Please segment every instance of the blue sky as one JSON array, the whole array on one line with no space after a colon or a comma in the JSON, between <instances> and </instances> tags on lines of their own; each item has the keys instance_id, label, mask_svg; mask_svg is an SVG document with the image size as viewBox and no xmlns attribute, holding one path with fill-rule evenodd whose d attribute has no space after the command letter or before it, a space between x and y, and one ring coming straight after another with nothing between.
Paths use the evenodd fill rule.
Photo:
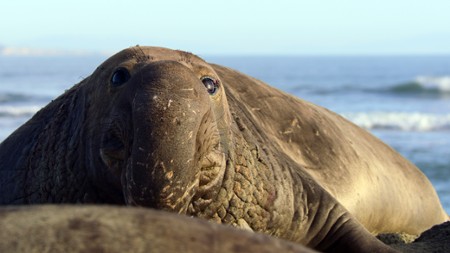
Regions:
<instances>
[{"instance_id":1,"label":"blue sky","mask_svg":"<svg viewBox=\"0 0 450 253\"><path fill-rule=\"evenodd\" d=\"M430 0L426 1L384 0L370 1L358 0L313 0L309 1L293 0L235 0L217 1L209 0L111 1L79 0L75 1L47 0L10 0L2 2L0 12L0 45L6 47L98 52L113 52L136 44L160 46L190 51L198 54L233 55L245 54L286 55L321 55L338 54L343 55L426 54L450 54L450 0Z\"/></svg>"}]
</instances>

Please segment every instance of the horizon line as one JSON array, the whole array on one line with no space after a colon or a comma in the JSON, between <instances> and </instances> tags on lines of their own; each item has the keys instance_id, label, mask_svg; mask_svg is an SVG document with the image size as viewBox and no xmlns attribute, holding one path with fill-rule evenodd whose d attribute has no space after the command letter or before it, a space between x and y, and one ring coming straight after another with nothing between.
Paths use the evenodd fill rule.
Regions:
<instances>
[{"instance_id":1,"label":"horizon line","mask_svg":"<svg viewBox=\"0 0 450 253\"><path fill-rule=\"evenodd\" d=\"M191 52L194 54L204 57L432 57L430 56L436 57L440 56L443 57L450 56L450 52L443 52L439 53L435 52L417 52L409 53L401 52L361 53L297 53L299 52L291 53L266 53L268 52L260 53L255 52L229 53L199 53ZM97 55L102 56L111 56L123 49L115 51L109 50L87 50L65 49L31 48L33 47L13 47L0 45L0 56L19 56L24 57L31 56L35 57L78 56L93 56Z\"/></svg>"}]
</instances>

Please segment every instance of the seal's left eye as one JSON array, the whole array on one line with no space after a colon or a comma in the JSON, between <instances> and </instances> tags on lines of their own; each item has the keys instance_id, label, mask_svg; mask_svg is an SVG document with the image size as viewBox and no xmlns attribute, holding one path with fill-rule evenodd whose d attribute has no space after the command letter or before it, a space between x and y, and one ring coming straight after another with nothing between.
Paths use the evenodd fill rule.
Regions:
<instances>
[{"instance_id":1,"label":"seal's left eye","mask_svg":"<svg viewBox=\"0 0 450 253\"><path fill-rule=\"evenodd\" d=\"M118 68L113 74L111 78L111 82L112 86L117 87L122 85L127 82L130 78L131 77L130 74L128 70L124 68Z\"/></svg>"},{"instance_id":2,"label":"seal's left eye","mask_svg":"<svg viewBox=\"0 0 450 253\"><path fill-rule=\"evenodd\" d=\"M216 94L219 89L219 82L217 80L213 80L213 79L209 77L205 77L201 79L207 90L210 95L212 95Z\"/></svg>"}]
</instances>

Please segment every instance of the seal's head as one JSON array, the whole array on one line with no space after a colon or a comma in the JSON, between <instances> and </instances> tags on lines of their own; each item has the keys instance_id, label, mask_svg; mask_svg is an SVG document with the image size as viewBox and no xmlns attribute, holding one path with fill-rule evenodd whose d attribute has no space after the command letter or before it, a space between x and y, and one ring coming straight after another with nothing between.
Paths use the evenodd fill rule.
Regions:
<instances>
[{"instance_id":1,"label":"seal's head","mask_svg":"<svg viewBox=\"0 0 450 253\"><path fill-rule=\"evenodd\" d=\"M228 125L230 121L230 114L221 81L212 68L201 59L189 53L162 48L146 47L133 47L118 53L106 61L86 80L89 97L89 114L94 119L88 127L92 141L90 146L92 159L94 164L93 176L103 188L114 186L122 190L127 204L147 206L181 212L185 212L192 198L210 192L212 188L220 186L225 169L225 157L229 140Z\"/></svg>"}]
</instances>

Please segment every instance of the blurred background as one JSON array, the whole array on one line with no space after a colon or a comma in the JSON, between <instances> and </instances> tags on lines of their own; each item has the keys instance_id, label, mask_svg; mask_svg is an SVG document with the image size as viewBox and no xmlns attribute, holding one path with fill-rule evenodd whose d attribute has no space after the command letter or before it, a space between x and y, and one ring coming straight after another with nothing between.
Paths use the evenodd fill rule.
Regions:
<instances>
[{"instance_id":1,"label":"blurred background","mask_svg":"<svg viewBox=\"0 0 450 253\"><path fill-rule=\"evenodd\" d=\"M379 137L416 164L431 179L448 213L450 213L450 24L450 1L441 0L415 1L396 0L360 1L353 0L333 1L258 0L196 1L167 0L161 1L53 1L49 0L33 1L3 1L0 11L0 142L38 110L67 89L92 73L97 65L121 49L136 45L161 46L193 52L208 61L232 67L262 80L282 90L335 111Z\"/></svg>"}]
</instances>

